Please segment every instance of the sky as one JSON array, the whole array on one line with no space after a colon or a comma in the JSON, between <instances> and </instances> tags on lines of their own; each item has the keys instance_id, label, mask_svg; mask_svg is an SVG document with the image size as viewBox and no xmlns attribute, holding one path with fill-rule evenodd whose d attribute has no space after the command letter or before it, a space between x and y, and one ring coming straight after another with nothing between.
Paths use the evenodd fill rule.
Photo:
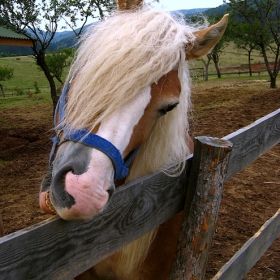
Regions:
<instances>
[{"instance_id":1,"label":"sky","mask_svg":"<svg viewBox=\"0 0 280 280\"><path fill-rule=\"evenodd\" d=\"M154 2L153 6L158 7L160 7L167 11L170 11L184 9L203 8L214 8L219 6L223 4L223 0L160 0L160 3L155 4Z\"/></svg>"},{"instance_id":2,"label":"sky","mask_svg":"<svg viewBox=\"0 0 280 280\"><path fill-rule=\"evenodd\" d=\"M223 0L159 0L159 3L154 2L152 1L154 0L146 1L144 0L144 2L153 2L152 5L154 7L162 9L166 11L172 11L185 9L204 8L214 8L219 6L223 4ZM89 20L87 24L88 24L92 22L97 21L97 19L95 19L91 21ZM58 30L59 32L63 30L59 25ZM66 28L67 31L71 30L68 28Z\"/></svg>"}]
</instances>

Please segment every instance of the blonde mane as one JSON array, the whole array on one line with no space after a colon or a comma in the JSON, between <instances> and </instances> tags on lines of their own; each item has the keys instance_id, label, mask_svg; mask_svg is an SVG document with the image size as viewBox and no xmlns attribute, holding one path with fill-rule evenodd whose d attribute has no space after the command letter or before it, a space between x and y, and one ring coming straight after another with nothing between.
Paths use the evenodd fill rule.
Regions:
<instances>
[{"instance_id":1,"label":"blonde mane","mask_svg":"<svg viewBox=\"0 0 280 280\"><path fill-rule=\"evenodd\" d=\"M89 28L83 37L78 51L69 73L68 80L75 79L71 86L71 98L69 98L66 113L67 118L73 127L78 128L87 127L90 131L105 118L114 113L116 108L126 103L136 95L143 88L156 82L163 76L178 66L182 52L187 44L194 40L194 35L184 26L175 21L170 15L161 11L154 11L148 8L144 8L140 10L124 12L118 12L107 20Z\"/></svg>"},{"instance_id":2,"label":"blonde mane","mask_svg":"<svg viewBox=\"0 0 280 280\"><path fill-rule=\"evenodd\" d=\"M127 181L159 169L173 162L184 162L185 158L190 152L186 142L186 133L188 129L188 116L190 109L190 84L187 63L185 59L185 48L194 42L193 29L172 18L169 14L162 11L156 11L146 7L138 10L117 13L108 19L95 26L91 27L83 38L68 77L69 81L75 77L72 84L66 111L66 119L75 128L87 127L90 131L99 123L113 113L115 109L129 101L143 88L156 82L163 76L174 69L178 69L181 86L180 103L173 111L157 120L149 137L136 157L130 170ZM122 254L119 273L123 279L144 260L153 239L156 234L156 229L129 245L122 250ZM171 175L177 175L182 169L180 164Z\"/></svg>"}]
</instances>

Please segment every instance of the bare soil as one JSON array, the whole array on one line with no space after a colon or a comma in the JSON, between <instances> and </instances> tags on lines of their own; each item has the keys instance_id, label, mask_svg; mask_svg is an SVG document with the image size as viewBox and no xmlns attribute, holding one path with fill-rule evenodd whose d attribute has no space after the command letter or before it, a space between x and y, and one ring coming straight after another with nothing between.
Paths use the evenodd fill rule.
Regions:
<instances>
[{"instance_id":1,"label":"bare soil","mask_svg":"<svg viewBox=\"0 0 280 280\"><path fill-rule=\"evenodd\" d=\"M51 103L44 105L33 104L27 107L18 106L11 109L2 109L0 113L0 208L6 235L46 219L50 217L39 209L38 198L40 183L47 169L49 152L52 145L49 139L52 135L52 110ZM217 225L209 260L206 279L211 279L223 264L230 259L233 255L279 208L280 194L280 144L261 157L251 165L233 178L226 182ZM280 102L280 89L269 89L269 83L261 80L237 82L204 83L194 87L193 101L194 105L193 120L191 124L193 136L203 135L217 137L222 137L247 125L279 108ZM280 241L279 237L245 278L249 280L268 279L280 279Z\"/></svg>"}]
</instances>

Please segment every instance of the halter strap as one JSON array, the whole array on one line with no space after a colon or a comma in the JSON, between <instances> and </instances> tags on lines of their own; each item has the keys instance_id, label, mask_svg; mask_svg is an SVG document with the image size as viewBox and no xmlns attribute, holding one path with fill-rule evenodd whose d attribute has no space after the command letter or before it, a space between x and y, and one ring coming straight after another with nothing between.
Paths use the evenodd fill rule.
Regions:
<instances>
[{"instance_id":1,"label":"halter strap","mask_svg":"<svg viewBox=\"0 0 280 280\"><path fill-rule=\"evenodd\" d=\"M114 167L115 173L115 179L120 179L126 176L129 170L128 167L136 155L140 148L138 148L131 152L124 162L121 154L119 150L109 141L99 136L88 131L87 129L77 130L64 127L62 121L64 117L65 111L65 107L67 100L67 94L71 85L68 81L65 85L60 96L58 103L55 110L54 119L54 126L56 131L56 135L52 139L53 145L50 153L49 162L50 167L52 163L52 159L54 155L55 151L60 144L66 141L71 141L78 142L91 147L95 148L108 156L112 162ZM58 136L63 130L64 134L62 142ZM56 125L56 119L58 115L58 125Z\"/></svg>"},{"instance_id":2,"label":"halter strap","mask_svg":"<svg viewBox=\"0 0 280 280\"><path fill-rule=\"evenodd\" d=\"M66 135L64 139L69 141L80 142L85 145L92 147L102 152L108 156L112 162L115 170L115 178L118 179L125 177L128 173L128 169L124 164L120 151L109 141L95 134L91 133L86 129L82 129L84 130L76 130L70 133L66 133Z\"/></svg>"}]
</instances>

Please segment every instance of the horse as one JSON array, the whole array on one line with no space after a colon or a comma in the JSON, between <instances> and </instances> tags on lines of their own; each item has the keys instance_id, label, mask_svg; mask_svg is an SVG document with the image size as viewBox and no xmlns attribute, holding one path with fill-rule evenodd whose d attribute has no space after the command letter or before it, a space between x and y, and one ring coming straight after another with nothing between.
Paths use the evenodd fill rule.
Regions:
<instances>
[{"instance_id":1,"label":"horse","mask_svg":"<svg viewBox=\"0 0 280 280\"><path fill-rule=\"evenodd\" d=\"M74 60L72 64L54 116L54 123L56 135L53 139L53 146L50 157L49 170L41 185L39 200L41 209L48 213L56 214L66 220L89 220L99 214L109 203L116 187L133 179L160 169L172 176L178 176L183 170L186 156L192 152L193 146L189 131L189 117L191 110L191 84L187 61L201 57L209 53L222 36L227 26L228 15L224 16L221 21L209 27L204 26L199 29L194 26L188 26L180 19L174 19L169 13L146 6L141 0L118 0L118 10L107 19L89 28L82 38ZM154 279L169 279L174 261L182 214L180 213L171 219L75 278L76 280L87 279L145 280ZM164 167L173 162L179 162L171 171L167 171Z\"/></svg>"}]
</instances>

